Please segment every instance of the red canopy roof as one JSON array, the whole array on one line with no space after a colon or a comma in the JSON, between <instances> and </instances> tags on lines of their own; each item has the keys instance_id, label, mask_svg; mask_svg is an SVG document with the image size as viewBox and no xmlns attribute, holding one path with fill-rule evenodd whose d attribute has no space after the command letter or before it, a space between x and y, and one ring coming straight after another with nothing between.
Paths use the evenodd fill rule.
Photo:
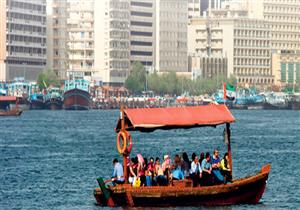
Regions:
<instances>
[{"instance_id":1,"label":"red canopy roof","mask_svg":"<svg viewBox=\"0 0 300 210\"><path fill-rule=\"evenodd\" d=\"M190 128L192 127L207 126L215 126L226 123L231 123L235 121L233 116L225 105L219 105L212 104L203 106L183 107L156 108L124 109L125 125L125 130L136 130L148 132L154 131L156 129ZM119 119L116 129L117 133L121 128L121 120Z\"/></svg>"}]
</instances>

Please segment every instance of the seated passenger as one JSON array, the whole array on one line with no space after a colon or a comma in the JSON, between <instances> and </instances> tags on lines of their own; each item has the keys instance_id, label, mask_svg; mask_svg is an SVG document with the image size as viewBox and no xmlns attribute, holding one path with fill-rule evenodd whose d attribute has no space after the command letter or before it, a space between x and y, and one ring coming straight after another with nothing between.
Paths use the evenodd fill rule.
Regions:
<instances>
[{"instance_id":1,"label":"seated passenger","mask_svg":"<svg viewBox=\"0 0 300 210\"><path fill-rule=\"evenodd\" d=\"M212 185L212 174L211 176L212 167L210 161L211 158L209 153L207 152L205 156L205 160L204 158L201 164L202 174L202 185L207 186Z\"/></svg>"},{"instance_id":2,"label":"seated passenger","mask_svg":"<svg viewBox=\"0 0 300 210\"><path fill-rule=\"evenodd\" d=\"M123 167L122 166L118 161L119 160L115 158L113 161L114 169L112 176L112 183L115 187L116 184L123 184L125 180L124 179Z\"/></svg>"},{"instance_id":3,"label":"seated passenger","mask_svg":"<svg viewBox=\"0 0 300 210\"><path fill-rule=\"evenodd\" d=\"M211 160L212 168L213 180L213 184L220 184L224 182L224 178L221 173L219 167L220 169L220 161L221 161L219 157L219 151L215 149L214 152L213 156Z\"/></svg>"},{"instance_id":4,"label":"seated passenger","mask_svg":"<svg viewBox=\"0 0 300 210\"><path fill-rule=\"evenodd\" d=\"M160 160L157 156L156 160L155 169L156 177L156 181L159 186L167 186L167 180L165 175L164 174L163 169L160 163Z\"/></svg>"},{"instance_id":5,"label":"seated passenger","mask_svg":"<svg viewBox=\"0 0 300 210\"><path fill-rule=\"evenodd\" d=\"M190 163L188 156L186 152L185 151L182 155L183 161L182 168L184 172L184 176L187 177L189 177L190 167L191 166Z\"/></svg>"},{"instance_id":6,"label":"seated passenger","mask_svg":"<svg viewBox=\"0 0 300 210\"><path fill-rule=\"evenodd\" d=\"M173 168L171 176L173 180L180 180L184 179L184 174L182 168L182 163L181 159L179 155L175 155L174 160L174 167L173 165L172 170Z\"/></svg>"},{"instance_id":7,"label":"seated passenger","mask_svg":"<svg viewBox=\"0 0 300 210\"><path fill-rule=\"evenodd\" d=\"M141 154L137 154L138 162L137 170L137 174L140 179L141 183L141 186L144 186L146 182L145 170L144 159Z\"/></svg>"},{"instance_id":8,"label":"seated passenger","mask_svg":"<svg viewBox=\"0 0 300 210\"><path fill-rule=\"evenodd\" d=\"M195 156L194 160L191 164L191 172L190 177L192 178L193 182L193 187L197 187L200 183L200 179L202 176L202 172L201 167L199 163L199 159L198 156Z\"/></svg>"},{"instance_id":9,"label":"seated passenger","mask_svg":"<svg viewBox=\"0 0 300 210\"><path fill-rule=\"evenodd\" d=\"M229 164L229 155L227 151L224 155L223 159L221 160L220 167L221 173L224 177L224 183L231 182L232 180L231 170Z\"/></svg>"},{"instance_id":10,"label":"seated passenger","mask_svg":"<svg viewBox=\"0 0 300 210\"><path fill-rule=\"evenodd\" d=\"M162 163L162 167L164 174L165 175L167 179L167 183L169 183L170 178L171 174L171 161L169 155L165 155L164 158L164 162Z\"/></svg>"},{"instance_id":11,"label":"seated passenger","mask_svg":"<svg viewBox=\"0 0 300 210\"><path fill-rule=\"evenodd\" d=\"M129 169L129 183L132 184L134 180L137 176L137 167L138 163L137 158L131 158Z\"/></svg>"},{"instance_id":12,"label":"seated passenger","mask_svg":"<svg viewBox=\"0 0 300 210\"><path fill-rule=\"evenodd\" d=\"M153 182L155 182L154 178L155 174L155 167L154 158L152 157L151 156L150 161L147 167L148 172L148 176L149 176L151 180L151 184L154 185L155 183ZM146 181L147 183L147 180Z\"/></svg>"}]
</instances>

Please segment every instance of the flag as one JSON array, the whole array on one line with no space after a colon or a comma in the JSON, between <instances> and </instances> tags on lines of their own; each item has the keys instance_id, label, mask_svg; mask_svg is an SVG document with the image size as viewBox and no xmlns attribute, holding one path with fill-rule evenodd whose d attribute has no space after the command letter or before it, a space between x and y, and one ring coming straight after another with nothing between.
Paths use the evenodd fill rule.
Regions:
<instances>
[{"instance_id":1,"label":"flag","mask_svg":"<svg viewBox=\"0 0 300 210\"><path fill-rule=\"evenodd\" d=\"M224 83L223 87L224 95L224 99L227 100L235 100L236 95L235 91L235 87L229 84Z\"/></svg>"},{"instance_id":2,"label":"flag","mask_svg":"<svg viewBox=\"0 0 300 210\"><path fill-rule=\"evenodd\" d=\"M47 86L44 80L43 81L44 87L47 88Z\"/></svg>"}]
</instances>

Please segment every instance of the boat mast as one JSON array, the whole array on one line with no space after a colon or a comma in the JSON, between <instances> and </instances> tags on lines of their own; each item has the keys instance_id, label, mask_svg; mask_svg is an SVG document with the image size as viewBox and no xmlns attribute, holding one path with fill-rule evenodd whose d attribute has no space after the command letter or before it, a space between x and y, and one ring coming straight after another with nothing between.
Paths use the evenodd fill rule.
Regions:
<instances>
[{"instance_id":1,"label":"boat mast","mask_svg":"<svg viewBox=\"0 0 300 210\"><path fill-rule=\"evenodd\" d=\"M124 175L125 183L128 183L128 166L127 168L128 160L128 155L129 155L126 151L123 155L123 161ZM125 130L125 126L124 111L124 107L122 103L121 105L120 114L121 124L121 128L120 132L126 131Z\"/></svg>"},{"instance_id":2,"label":"boat mast","mask_svg":"<svg viewBox=\"0 0 300 210\"><path fill-rule=\"evenodd\" d=\"M230 123L226 123L226 127L225 132L226 132L225 134L225 138L228 138L224 140L226 140L227 143L228 141L228 150L229 162L230 172L232 177L232 155L231 151L230 138L231 134L230 133Z\"/></svg>"}]
</instances>

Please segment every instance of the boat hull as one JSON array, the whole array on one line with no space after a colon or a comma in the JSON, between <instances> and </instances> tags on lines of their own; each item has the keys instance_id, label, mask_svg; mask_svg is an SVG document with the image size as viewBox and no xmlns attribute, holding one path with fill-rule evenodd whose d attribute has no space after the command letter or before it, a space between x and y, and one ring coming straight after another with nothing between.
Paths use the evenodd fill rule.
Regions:
<instances>
[{"instance_id":1,"label":"boat hull","mask_svg":"<svg viewBox=\"0 0 300 210\"><path fill-rule=\"evenodd\" d=\"M78 89L75 88L65 92L64 95L63 106L65 110L88 110L90 105L90 94L86 91L85 91Z\"/></svg>"},{"instance_id":2,"label":"boat hull","mask_svg":"<svg viewBox=\"0 0 300 210\"><path fill-rule=\"evenodd\" d=\"M1 111L0 109L0 116L20 116L22 114L22 110L20 110L14 109L16 110Z\"/></svg>"},{"instance_id":3,"label":"boat hull","mask_svg":"<svg viewBox=\"0 0 300 210\"><path fill-rule=\"evenodd\" d=\"M40 110L45 108L45 103L43 101L39 100L34 100L30 102L30 110Z\"/></svg>"},{"instance_id":4,"label":"boat hull","mask_svg":"<svg viewBox=\"0 0 300 210\"><path fill-rule=\"evenodd\" d=\"M61 110L63 106L63 103L61 99L55 98L51 98L51 99L46 101L45 105L46 109L53 110Z\"/></svg>"},{"instance_id":5,"label":"boat hull","mask_svg":"<svg viewBox=\"0 0 300 210\"><path fill-rule=\"evenodd\" d=\"M261 198L265 190L267 180L271 165L267 165L262 168L261 172L253 176L233 181L233 183L211 186L195 187L195 188L188 186L175 186L161 187L157 186L153 187L146 187L134 188L129 185L121 185L114 188L113 187L111 195L113 201L116 206L146 207L159 207L182 206L221 205L244 204L257 204ZM100 188L98 188L93 192L98 204L105 206L106 202Z\"/></svg>"}]
</instances>

